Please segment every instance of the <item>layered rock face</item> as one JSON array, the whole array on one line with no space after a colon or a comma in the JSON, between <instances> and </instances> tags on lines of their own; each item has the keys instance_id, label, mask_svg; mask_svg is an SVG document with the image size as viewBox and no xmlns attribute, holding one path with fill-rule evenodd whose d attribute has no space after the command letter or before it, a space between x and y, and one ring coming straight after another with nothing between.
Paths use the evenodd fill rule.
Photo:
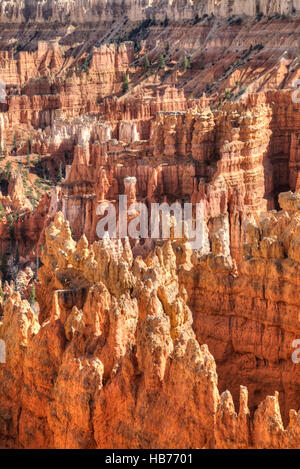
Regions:
<instances>
[{"instance_id":1,"label":"layered rock face","mask_svg":"<svg viewBox=\"0 0 300 469\"><path fill-rule=\"evenodd\" d=\"M298 251L297 245L299 196L294 199L288 194L281 194L280 201L283 211L269 213L261 215L258 225L249 219L245 221L246 241L243 260L238 264L238 272L232 273L232 266L219 247L220 243L216 244L219 254L218 260L209 254L206 258L200 258L195 266L197 272L181 270L180 279L185 286L189 295L191 308L194 315L194 330L199 341L207 343L217 362L220 388L224 390L228 387L232 390L235 402L238 402L240 383L248 385L250 408L256 408L263 396L272 389L280 392L281 411L287 423L290 407L298 407L299 395L299 367L291 359L293 351L292 345L299 335L298 299L292 292L297 291ZM226 217L220 217L212 223L226 228Z\"/></svg>"},{"instance_id":2,"label":"layered rock face","mask_svg":"<svg viewBox=\"0 0 300 469\"><path fill-rule=\"evenodd\" d=\"M8 365L0 369L4 373L12 373L11 355L19 363L14 369L21 373L18 382L25 385L18 394L19 410L15 394L6 392L17 380L15 376L0 381L5 384L5 400L1 400L1 424L5 427L3 433L9 435L7 444L19 444L26 447L43 447L47 446L76 448L111 447L136 448L154 446L208 446L212 445L214 416L219 398L214 360L205 346L199 347L191 327L191 313L185 302L185 293L179 285L176 273L176 258L170 243L161 246L145 260L134 260L128 243L99 242L89 248L86 239L82 238L77 245L72 239L68 224L59 213L47 231L45 251L42 258L44 264L39 273L41 284L53 304L49 320L40 327L27 302L14 295L5 306L4 319L1 325L1 338L10 336L10 328L23 324L23 354L19 350L19 335L14 334L14 344L8 343ZM172 411L178 407L178 399L189 424L184 433L178 433L176 442L172 436L181 425L183 414ZM170 423L168 432L157 432L165 423L160 410L169 405ZM203 419L191 419L201 401L203 405ZM159 400L151 413L145 403L156 398L159 389ZM77 308L79 296L84 298L82 311ZM20 309L11 322L11 312L17 305ZM195 401L189 399L189 391L193 387L195 392ZM42 388L43 402L40 401Z\"/></svg>"},{"instance_id":3,"label":"layered rock face","mask_svg":"<svg viewBox=\"0 0 300 469\"><path fill-rule=\"evenodd\" d=\"M83 1L79 0L67 0L63 2L56 0L3 0L0 12L0 20L4 22L9 21L19 23L26 21L39 22L47 21L52 22L65 22L67 18L73 24L92 23L100 20L104 22L119 19L121 15L125 15L134 20L141 20L150 16L156 19L164 20L166 16L174 21L192 19L197 13L200 17L204 14L227 17L233 14L255 16L261 12L267 15L276 14L294 14L300 11L300 5L299 0L283 0L279 2L275 0L268 1L262 0L230 0L211 1L203 0L199 2L189 2L185 0L180 0L164 2L160 0L142 2L135 0L130 0L121 6L118 1L92 0Z\"/></svg>"},{"instance_id":4,"label":"layered rock face","mask_svg":"<svg viewBox=\"0 0 300 469\"><path fill-rule=\"evenodd\" d=\"M289 425L284 429L280 412L277 393L260 403L251 418L248 406L247 388L240 389L240 407L237 415L229 390L219 395L215 362L207 347L199 345L192 328L192 314L187 304L192 267L201 268L200 282L194 290L198 303L196 331L200 336L211 320L201 315L199 305L202 299L201 291L210 299L218 309L217 295L219 290L223 300L222 317L226 320L226 303L220 280L230 283L231 288L253 291L253 298L248 315L242 319L240 311L236 312L240 327L234 331L234 316L231 321L233 348L248 347L245 368L248 372L252 353L264 356L273 372L279 359L290 392L297 387L297 365L289 364L292 339L299 333L297 312L290 302L288 293L295 281L298 267L299 194L296 199L287 194L282 199L282 205L289 210L270 215L257 226L250 223L247 230L246 258L241 266L242 274L234 279L230 275L233 260L217 249L218 244L213 242L211 253L196 259L180 240L162 242L144 259L138 257L134 259L128 240L115 242L108 240L95 243L89 247L85 236L77 243L73 241L68 224L60 213L46 231L46 245L42 256L43 266L39 272L41 294L40 307L44 310L43 301L52 303L48 317L40 327L33 309L16 293L10 292L10 299L6 302L0 332L7 345L7 364L1 367L2 398L0 406L1 444L7 446L73 448L128 448L167 447L222 448L232 447L293 448L299 445L299 419L296 411L291 411ZM290 315L281 326L281 334L276 334L276 316L271 314L281 288L287 293L285 309ZM266 277L265 295L259 299L257 272L269 271L273 273L272 281L279 286L276 292ZM255 340L252 346L246 335L254 329L247 323L255 310L257 325L264 323L261 334L254 334ZM214 234L219 240L223 230L221 226ZM220 324L214 327L215 331L227 329ZM235 304L241 306L241 295ZM276 343L275 337L282 340L281 344ZM247 308L243 300L243 312Z\"/></svg>"},{"instance_id":5,"label":"layered rock face","mask_svg":"<svg viewBox=\"0 0 300 469\"><path fill-rule=\"evenodd\" d=\"M148 205L165 200L171 203L188 201L204 204L206 218L229 214L230 243L231 253L237 260L241 260L244 231L244 215L251 215L256 217L264 210L278 207L278 193L285 189L297 190L298 172L298 159L295 147L297 120L299 105L280 107L283 117L278 117L278 102L291 100L291 93L271 93L251 95L244 103L222 105L217 111L212 111L206 100L179 103L175 94L173 103L184 108L193 105L188 110L156 112L156 118L152 118L150 127L146 125L151 115L151 110L137 119L132 118L131 123L120 121L102 122L102 142L91 143L95 140L90 134L82 145L76 147L73 162L62 185L63 212L70 222L72 231L77 239L84 233L90 241L96 240L97 205L104 200L118 201L118 195L124 193L124 177L136 177L136 197L138 201L145 201ZM293 123L287 124L289 110L294 117ZM278 145L278 135L282 136L282 144ZM139 140L139 133L149 140ZM80 180L90 181L80 185ZM113 134L118 140L110 140Z\"/></svg>"},{"instance_id":6,"label":"layered rock face","mask_svg":"<svg viewBox=\"0 0 300 469\"><path fill-rule=\"evenodd\" d=\"M298 448L300 443L299 302L300 173L299 132L300 105L294 83L299 77L299 1L270 1L124 2L28 0L0 3L0 100L0 340L5 341L6 361L0 364L0 447L11 448ZM99 203L111 204L119 218L119 195L127 195L127 208L136 203L127 218L136 223L143 203L151 220L152 204L191 203L193 224L201 220L201 246L193 250L185 237L176 237L176 219L171 218L171 236L169 240L126 237L98 240ZM119 236L121 223L117 220L116 231Z\"/></svg>"}]
</instances>

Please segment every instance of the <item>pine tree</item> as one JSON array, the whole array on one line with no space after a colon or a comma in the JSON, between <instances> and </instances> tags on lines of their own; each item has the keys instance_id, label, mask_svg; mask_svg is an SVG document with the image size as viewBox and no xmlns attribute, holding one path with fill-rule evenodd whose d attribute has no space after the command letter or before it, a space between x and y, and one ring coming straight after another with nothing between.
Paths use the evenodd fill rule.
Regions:
<instances>
[{"instance_id":1,"label":"pine tree","mask_svg":"<svg viewBox=\"0 0 300 469\"><path fill-rule=\"evenodd\" d=\"M13 141L13 151L16 152L17 152L17 136L15 133Z\"/></svg>"},{"instance_id":2,"label":"pine tree","mask_svg":"<svg viewBox=\"0 0 300 469\"><path fill-rule=\"evenodd\" d=\"M184 71L185 71L191 67L191 60L189 56L188 58L185 54L182 64L182 67Z\"/></svg>"},{"instance_id":3,"label":"pine tree","mask_svg":"<svg viewBox=\"0 0 300 469\"><path fill-rule=\"evenodd\" d=\"M4 253L0 258L0 270L2 274L2 278L6 280L8 264L7 261L7 257Z\"/></svg>"},{"instance_id":4,"label":"pine tree","mask_svg":"<svg viewBox=\"0 0 300 469\"><path fill-rule=\"evenodd\" d=\"M158 59L158 63L159 69L164 69L165 67L165 60L163 54L160 54Z\"/></svg>"},{"instance_id":5,"label":"pine tree","mask_svg":"<svg viewBox=\"0 0 300 469\"><path fill-rule=\"evenodd\" d=\"M186 71L188 67L188 60L185 54L183 61L182 68L183 66L184 71Z\"/></svg>"},{"instance_id":6,"label":"pine tree","mask_svg":"<svg viewBox=\"0 0 300 469\"><path fill-rule=\"evenodd\" d=\"M12 170L12 166L10 161L9 160L6 164L5 169L5 174L7 178L9 178Z\"/></svg>"},{"instance_id":7,"label":"pine tree","mask_svg":"<svg viewBox=\"0 0 300 469\"><path fill-rule=\"evenodd\" d=\"M31 147L31 139L28 139L27 142L27 154L28 154L30 155L32 150Z\"/></svg>"},{"instance_id":8,"label":"pine tree","mask_svg":"<svg viewBox=\"0 0 300 469\"><path fill-rule=\"evenodd\" d=\"M8 220L9 229L10 239L13 240L15 239L14 222L15 220L13 215L9 215Z\"/></svg>"},{"instance_id":9,"label":"pine tree","mask_svg":"<svg viewBox=\"0 0 300 469\"><path fill-rule=\"evenodd\" d=\"M124 74L123 78L122 91L124 95L128 90L129 88L129 82L128 75L126 74Z\"/></svg>"},{"instance_id":10,"label":"pine tree","mask_svg":"<svg viewBox=\"0 0 300 469\"><path fill-rule=\"evenodd\" d=\"M12 281L11 280L15 281L16 278L18 273L18 267L16 264L14 256L11 254L8 259L7 263L7 267L6 276L8 281Z\"/></svg>"},{"instance_id":11,"label":"pine tree","mask_svg":"<svg viewBox=\"0 0 300 469\"><path fill-rule=\"evenodd\" d=\"M61 182L63 178L63 175L62 164L60 161L59 165L58 176L58 182Z\"/></svg>"},{"instance_id":12,"label":"pine tree","mask_svg":"<svg viewBox=\"0 0 300 469\"><path fill-rule=\"evenodd\" d=\"M83 71L86 73L88 72L89 66L89 58L87 55L84 60L84 62L82 66Z\"/></svg>"}]
</instances>

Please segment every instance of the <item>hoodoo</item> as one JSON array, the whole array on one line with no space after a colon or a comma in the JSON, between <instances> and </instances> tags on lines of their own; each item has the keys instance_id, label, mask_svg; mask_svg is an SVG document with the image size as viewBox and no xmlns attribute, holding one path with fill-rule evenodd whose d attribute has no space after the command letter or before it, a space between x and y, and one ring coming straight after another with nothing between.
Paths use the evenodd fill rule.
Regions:
<instances>
[{"instance_id":1,"label":"hoodoo","mask_svg":"<svg viewBox=\"0 0 300 469\"><path fill-rule=\"evenodd\" d=\"M106 463L141 464L137 449L295 449L300 447L300 204L300 0L167 1L39 0L2 0L0 7L0 449L112 449ZM132 455L118 454L117 449L132 449Z\"/></svg>"}]
</instances>

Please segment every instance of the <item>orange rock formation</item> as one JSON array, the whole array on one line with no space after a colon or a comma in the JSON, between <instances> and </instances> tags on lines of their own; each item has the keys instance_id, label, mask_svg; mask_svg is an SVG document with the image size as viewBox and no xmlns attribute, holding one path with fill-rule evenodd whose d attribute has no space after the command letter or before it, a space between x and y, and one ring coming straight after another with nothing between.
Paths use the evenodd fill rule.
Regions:
<instances>
[{"instance_id":1,"label":"orange rock formation","mask_svg":"<svg viewBox=\"0 0 300 469\"><path fill-rule=\"evenodd\" d=\"M231 323L232 346L237 350L245 349L245 363L237 365L251 373L251 356L263 356L273 379L278 361L283 365L281 373L287 377L288 392L287 401L292 401L293 390L289 376L297 387L297 366L290 361L292 339L299 331L292 313L293 307L288 293L295 281L298 267L299 207L291 204L291 195L282 197L282 205L289 210L263 218L258 226L248 223L247 257L241 266L242 274L231 282L232 258L214 250L195 260L182 243L175 240L161 243L144 259L138 257L134 259L128 242L99 241L90 246L84 236L77 243L73 241L68 223L60 212L46 231L46 244L42 258L43 266L38 272L43 298L51 305L49 315L40 327L34 312L26 300L22 301L18 293L12 293L4 308L4 316L0 332L8 347L8 364L0 369L4 396L0 406L2 440L7 446L75 448L136 448L145 447L246 448L295 448L299 443L299 419L295 411L291 411L288 427L283 426L277 394L262 401L252 417L248 407L248 391L244 386L240 390L240 406L237 414L230 392L226 390L220 397L215 362L206 345L200 346L193 331L191 311L187 304L191 277L201 278L202 285L193 288L198 301L196 332L200 338L210 325L212 319L203 316L199 310L203 292L207 301L210 297L221 318L228 319L221 281L231 283L231 290L254 291L248 318L244 301L244 318L239 310L232 312ZM277 333L276 316L270 314L275 308L276 296L281 299L287 297L283 308L290 314ZM256 273L270 271L269 281L266 277L265 295L260 299ZM218 289L223 297L222 317L217 302ZM194 263L198 269L202 266L201 275L192 275ZM219 321L211 330L225 331ZM254 343L247 338L252 330ZM219 349L227 347L219 340ZM237 299L237 305L241 306L242 296ZM214 235L220 236L222 227Z\"/></svg>"},{"instance_id":2,"label":"orange rock formation","mask_svg":"<svg viewBox=\"0 0 300 469\"><path fill-rule=\"evenodd\" d=\"M0 6L0 80L7 97L0 105L0 265L2 285L0 293L0 338L6 345L6 363L0 363L0 447L11 448L298 448L300 443L300 370L294 341L300 338L298 293L300 273L300 167L299 134L300 110L292 83L300 77L298 56L300 3L296 1L148 2L127 1L122 12L117 1L104 8L101 0L35 1L3 1ZM112 202L118 214L118 195L126 193L129 203L201 203L205 220L203 248L192 252L184 240L97 239L98 202Z\"/></svg>"}]
</instances>

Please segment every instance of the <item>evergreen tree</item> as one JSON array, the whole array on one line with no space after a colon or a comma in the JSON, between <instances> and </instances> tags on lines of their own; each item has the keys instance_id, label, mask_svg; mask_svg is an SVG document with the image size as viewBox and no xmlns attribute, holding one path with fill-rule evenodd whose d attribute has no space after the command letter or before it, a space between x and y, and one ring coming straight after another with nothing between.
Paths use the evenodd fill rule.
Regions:
<instances>
[{"instance_id":1,"label":"evergreen tree","mask_svg":"<svg viewBox=\"0 0 300 469\"><path fill-rule=\"evenodd\" d=\"M9 160L6 164L5 169L5 174L7 178L9 178L12 170L12 166L10 161Z\"/></svg>"},{"instance_id":2,"label":"evergreen tree","mask_svg":"<svg viewBox=\"0 0 300 469\"><path fill-rule=\"evenodd\" d=\"M189 56L188 58L185 54L182 64L182 67L184 71L185 71L191 67L191 61Z\"/></svg>"},{"instance_id":3,"label":"evergreen tree","mask_svg":"<svg viewBox=\"0 0 300 469\"><path fill-rule=\"evenodd\" d=\"M9 229L10 239L13 240L14 240L15 236L14 227L14 222L15 220L13 215L9 215L8 219Z\"/></svg>"},{"instance_id":4,"label":"evergreen tree","mask_svg":"<svg viewBox=\"0 0 300 469\"><path fill-rule=\"evenodd\" d=\"M82 66L82 70L83 69L85 73L87 73L89 68L89 58L90 57L86 56L84 62Z\"/></svg>"},{"instance_id":5,"label":"evergreen tree","mask_svg":"<svg viewBox=\"0 0 300 469\"><path fill-rule=\"evenodd\" d=\"M13 141L13 151L16 152L17 152L17 136L15 133Z\"/></svg>"},{"instance_id":6,"label":"evergreen tree","mask_svg":"<svg viewBox=\"0 0 300 469\"><path fill-rule=\"evenodd\" d=\"M186 56L187 55L185 55L183 60L182 67L184 71L186 71L188 67L188 60Z\"/></svg>"},{"instance_id":7,"label":"evergreen tree","mask_svg":"<svg viewBox=\"0 0 300 469\"><path fill-rule=\"evenodd\" d=\"M128 90L129 88L129 82L128 75L126 74L124 74L123 78L122 91L124 95Z\"/></svg>"},{"instance_id":8,"label":"evergreen tree","mask_svg":"<svg viewBox=\"0 0 300 469\"><path fill-rule=\"evenodd\" d=\"M158 59L158 63L159 69L164 69L165 67L165 60L163 54L160 54Z\"/></svg>"},{"instance_id":9,"label":"evergreen tree","mask_svg":"<svg viewBox=\"0 0 300 469\"><path fill-rule=\"evenodd\" d=\"M17 266L13 255L11 254L9 257L7 264L7 269L6 274L8 282L9 281L15 281L16 278L18 273L18 266Z\"/></svg>"},{"instance_id":10,"label":"evergreen tree","mask_svg":"<svg viewBox=\"0 0 300 469\"><path fill-rule=\"evenodd\" d=\"M4 254L3 254L0 259L0 270L2 274L3 279L6 279L7 273L7 256Z\"/></svg>"},{"instance_id":11,"label":"evergreen tree","mask_svg":"<svg viewBox=\"0 0 300 469\"><path fill-rule=\"evenodd\" d=\"M58 182L61 182L63 178L63 175L62 164L60 161L59 165L58 176Z\"/></svg>"},{"instance_id":12,"label":"evergreen tree","mask_svg":"<svg viewBox=\"0 0 300 469\"><path fill-rule=\"evenodd\" d=\"M32 151L31 143L31 139L28 139L27 142L27 154L28 154L30 155Z\"/></svg>"}]
</instances>

